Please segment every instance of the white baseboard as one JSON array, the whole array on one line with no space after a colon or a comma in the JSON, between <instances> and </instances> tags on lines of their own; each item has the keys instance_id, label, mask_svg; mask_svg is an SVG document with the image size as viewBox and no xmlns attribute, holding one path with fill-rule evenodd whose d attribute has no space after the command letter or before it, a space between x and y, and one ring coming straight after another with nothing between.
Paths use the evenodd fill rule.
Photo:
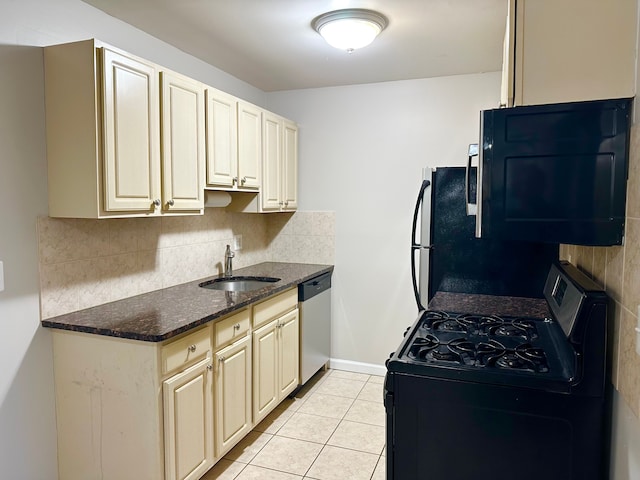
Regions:
<instances>
[{"instance_id":1,"label":"white baseboard","mask_svg":"<svg viewBox=\"0 0 640 480\"><path fill-rule=\"evenodd\" d=\"M373 375L384 376L387 371L385 366L381 365L358 362L339 359L331 358L329 361L329 368L333 369L349 371L351 372L368 374Z\"/></svg>"}]
</instances>

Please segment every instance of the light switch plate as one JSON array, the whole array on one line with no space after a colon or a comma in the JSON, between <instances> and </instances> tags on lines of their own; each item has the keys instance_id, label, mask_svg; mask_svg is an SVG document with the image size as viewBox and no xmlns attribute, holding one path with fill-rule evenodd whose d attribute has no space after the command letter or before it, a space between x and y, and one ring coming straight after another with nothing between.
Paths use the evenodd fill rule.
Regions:
<instances>
[{"instance_id":1,"label":"light switch plate","mask_svg":"<svg viewBox=\"0 0 640 480\"><path fill-rule=\"evenodd\" d=\"M238 235L234 235L233 240L233 250L235 251L242 250L242 235L240 234L236 234Z\"/></svg>"},{"instance_id":2,"label":"light switch plate","mask_svg":"<svg viewBox=\"0 0 640 480\"><path fill-rule=\"evenodd\" d=\"M640 304L638 307L638 313L637 324L635 328L636 336L636 352L639 356L640 354Z\"/></svg>"},{"instance_id":3,"label":"light switch plate","mask_svg":"<svg viewBox=\"0 0 640 480\"><path fill-rule=\"evenodd\" d=\"M4 274L3 263L4 262L0 261L0 292L4 291Z\"/></svg>"}]
</instances>

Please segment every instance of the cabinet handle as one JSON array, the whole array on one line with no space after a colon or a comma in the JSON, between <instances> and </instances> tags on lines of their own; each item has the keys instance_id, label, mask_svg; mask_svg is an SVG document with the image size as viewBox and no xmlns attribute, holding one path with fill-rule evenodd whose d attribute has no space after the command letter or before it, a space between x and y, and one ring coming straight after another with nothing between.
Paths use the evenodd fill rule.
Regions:
<instances>
[{"instance_id":1,"label":"cabinet handle","mask_svg":"<svg viewBox=\"0 0 640 480\"><path fill-rule=\"evenodd\" d=\"M280 201L277 203L281 206L284 204L282 203L284 202Z\"/></svg>"},{"instance_id":2,"label":"cabinet handle","mask_svg":"<svg viewBox=\"0 0 640 480\"><path fill-rule=\"evenodd\" d=\"M236 324L233 326L234 330L239 330L240 328L240 324L238 324L240 323Z\"/></svg>"},{"instance_id":3,"label":"cabinet handle","mask_svg":"<svg viewBox=\"0 0 640 480\"><path fill-rule=\"evenodd\" d=\"M244 177L242 177L241 182L242 186L243 185L245 184L247 180L246 176Z\"/></svg>"},{"instance_id":4,"label":"cabinet handle","mask_svg":"<svg viewBox=\"0 0 640 480\"><path fill-rule=\"evenodd\" d=\"M232 186L238 183L238 177L233 177L232 182Z\"/></svg>"},{"instance_id":5,"label":"cabinet handle","mask_svg":"<svg viewBox=\"0 0 640 480\"><path fill-rule=\"evenodd\" d=\"M288 206L288 201L285 201L285 207Z\"/></svg>"},{"instance_id":6,"label":"cabinet handle","mask_svg":"<svg viewBox=\"0 0 640 480\"><path fill-rule=\"evenodd\" d=\"M195 352L197 347L195 346L197 345L193 344L189 346L188 349L191 352Z\"/></svg>"},{"instance_id":7,"label":"cabinet handle","mask_svg":"<svg viewBox=\"0 0 640 480\"><path fill-rule=\"evenodd\" d=\"M159 199L155 199L153 200L153 204L155 207L159 207L161 205L161 201Z\"/></svg>"},{"instance_id":8,"label":"cabinet handle","mask_svg":"<svg viewBox=\"0 0 640 480\"><path fill-rule=\"evenodd\" d=\"M206 366L206 369L210 371L214 370L213 369L213 365L211 364L210 364Z\"/></svg>"},{"instance_id":9,"label":"cabinet handle","mask_svg":"<svg viewBox=\"0 0 640 480\"><path fill-rule=\"evenodd\" d=\"M175 203L173 199L171 199L167 202L168 206L172 207L170 206L174 206Z\"/></svg>"}]
</instances>

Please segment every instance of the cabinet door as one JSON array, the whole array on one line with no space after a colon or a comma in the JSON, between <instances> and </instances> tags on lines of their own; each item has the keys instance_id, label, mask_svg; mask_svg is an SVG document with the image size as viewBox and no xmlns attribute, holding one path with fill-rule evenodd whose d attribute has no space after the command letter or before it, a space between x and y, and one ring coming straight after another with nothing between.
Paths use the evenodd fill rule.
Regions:
<instances>
[{"instance_id":1,"label":"cabinet door","mask_svg":"<svg viewBox=\"0 0 640 480\"><path fill-rule=\"evenodd\" d=\"M262 173L261 204L263 210L279 210L283 204L281 196L281 187L282 135L282 122L281 118L268 112L264 112L263 121L263 148Z\"/></svg>"},{"instance_id":2,"label":"cabinet door","mask_svg":"<svg viewBox=\"0 0 640 480\"><path fill-rule=\"evenodd\" d=\"M211 382L211 357L208 358L163 382L165 450L165 480L199 479L214 462L212 413L213 409Z\"/></svg>"},{"instance_id":3,"label":"cabinet door","mask_svg":"<svg viewBox=\"0 0 640 480\"><path fill-rule=\"evenodd\" d=\"M278 373L278 321L277 319L260 328L253 333L253 365L254 371L253 394L253 413L254 423L258 423L277 405L279 397L279 385L277 377Z\"/></svg>"},{"instance_id":4,"label":"cabinet door","mask_svg":"<svg viewBox=\"0 0 640 480\"><path fill-rule=\"evenodd\" d=\"M515 36L516 10L516 0L508 0L507 5L507 13L505 33L503 47L503 60L501 86L501 94L500 105L504 107L512 107L514 104L514 76Z\"/></svg>"},{"instance_id":5,"label":"cabinet door","mask_svg":"<svg viewBox=\"0 0 640 480\"><path fill-rule=\"evenodd\" d=\"M296 124L284 119L283 124L282 180L282 198L283 204L285 210L293 210L297 209L298 169L298 128Z\"/></svg>"},{"instance_id":6,"label":"cabinet door","mask_svg":"<svg viewBox=\"0 0 640 480\"><path fill-rule=\"evenodd\" d=\"M216 452L219 459L252 429L251 414L251 337L248 336L215 353L214 360L216 370L215 389Z\"/></svg>"},{"instance_id":7,"label":"cabinet door","mask_svg":"<svg viewBox=\"0 0 640 480\"><path fill-rule=\"evenodd\" d=\"M632 97L635 90L635 64L637 0L619 0L612 2L597 0L516 0L515 47L514 73L515 77L515 105L528 105Z\"/></svg>"},{"instance_id":8,"label":"cabinet door","mask_svg":"<svg viewBox=\"0 0 640 480\"><path fill-rule=\"evenodd\" d=\"M162 98L162 162L163 194L162 207L164 211L177 210L199 210L204 208L204 152L205 148L204 125L204 88L199 82L168 72L161 73Z\"/></svg>"},{"instance_id":9,"label":"cabinet door","mask_svg":"<svg viewBox=\"0 0 640 480\"><path fill-rule=\"evenodd\" d=\"M282 399L294 390L298 384L299 360L299 313L297 308L283 316L278 320L279 324L279 390L279 397Z\"/></svg>"},{"instance_id":10,"label":"cabinet door","mask_svg":"<svg viewBox=\"0 0 640 480\"><path fill-rule=\"evenodd\" d=\"M207 154L207 176L206 185L213 186L233 187L238 173L237 158L237 98L212 88L206 88L206 103L207 107L206 114Z\"/></svg>"},{"instance_id":11,"label":"cabinet door","mask_svg":"<svg viewBox=\"0 0 640 480\"><path fill-rule=\"evenodd\" d=\"M244 102L238 102L238 186L241 188L253 188L258 189L260 185L260 168L262 156L262 110L255 106Z\"/></svg>"},{"instance_id":12,"label":"cabinet door","mask_svg":"<svg viewBox=\"0 0 640 480\"><path fill-rule=\"evenodd\" d=\"M158 86L157 74L155 66L138 61L104 48L102 52L103 90L103 166L104 206L106 211L153 211L153 202L160 199L160 176Z\"/></svg>"}]
</instances>

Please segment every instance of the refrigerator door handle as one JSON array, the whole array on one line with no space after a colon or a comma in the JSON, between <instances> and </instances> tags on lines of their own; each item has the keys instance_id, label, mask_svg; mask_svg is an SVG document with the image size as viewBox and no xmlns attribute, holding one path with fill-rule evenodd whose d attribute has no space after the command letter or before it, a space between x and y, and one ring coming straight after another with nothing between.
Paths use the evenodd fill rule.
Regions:
<instances>
[{"instance_id":1,"label":"refrigerator door handle","mask_svg":"<svg viewBox=\"0 0 640 480\"><path fill-rule=\"evenodd\" d=\"M470 180L472 164L472 158L479 156L479 148L478 144L470 144L468 150L468 160L466 170L465 185L465 189L466 207L467 215L477 215L477 209L478 207L477 202L473 204L470 200L471 194L471 184Z\"/></svg>"},{"instance_id":2,"label":"refrigerator door handle","mask_svg":"<svg viewBox=\"0 0 640 480\"><path fill-rule=\"evenodd\" d=\"M416 273L415 256L415 252L424 249L428 249L431 247L426 247L416 242L416 236L418 216L422 203L423 205L425 191L432 183L428 180L423 180L416 202L413 218L411 245L411 270L414 293L419 311L425 309L421 302Z\"/></svg>"}]
</instances>

